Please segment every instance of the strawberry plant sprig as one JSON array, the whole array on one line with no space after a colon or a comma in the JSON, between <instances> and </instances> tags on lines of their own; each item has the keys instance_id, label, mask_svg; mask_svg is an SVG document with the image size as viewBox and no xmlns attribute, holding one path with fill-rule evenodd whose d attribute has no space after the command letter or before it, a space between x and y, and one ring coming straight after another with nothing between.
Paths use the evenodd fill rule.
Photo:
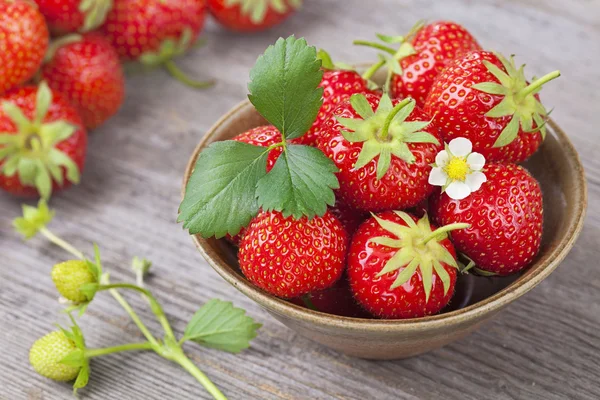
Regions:
<instances>
[{"instance_id":1,"label":"strawberry plant sprig","mask_svg":"<svg viewBox=\"0 0 600 400\"><path fill-rule=\"evenodd\" d=\"M286 39L281 38L260 56L250 73L249 99L259 113L281 133L282 141L269 147L260 147L245 143L228 140L213 143L200 154L188 183L178 219L191 234L220 238L228 234L234 236L262 209L266 211L281 211L284 217L292 216L296 218L322 216L335 202L334 190L340 186L334 172L338 171L331 160L316 148L289 143L291 139L302 137L311 127L316 118L322 104L323 89L319 87L323 73L316 49L308 45L305 40L291 36ZM283 149L272 169L267 174L266 165L269 152L278 147Z\"/></svg>"},{"instance_id":2,"label":"strawberry plant sprig","mask_svg":"<svg viewBox=\"0 0 600 400\"><path fill-rule=\"evenodd\" d=\"M66 310L72 322L70 330L62 329L49 333L34 343L30 351L30 363L40 375L59 381L74 381L74 391L87 385L90 372L89 359L123 351L152 350L162 357L178 364L199 381L216 400L227 399L214 384L185 354L182 347L185 342L192 341L206 347L233 353L237 353L247 348L261 326L230 302L213 299L202 306L190 320L182 337L177 338L159 302L149 290L145 288L143 280L151 265L150 261L134 257L131 268L136 274L136 284L110 282L108 273L103 272L98 246L94 244L94 260L89 260L83 253L47 228L54 215L42 198L37 207L23 205L23 215L13 221L14 228L28 240L39 233L76 258L55 265L52 270L52 279L58 292L69 305ZM82 314L99 292L108 291L129 315L146 339L145 342L123 344L107 348L91 349L86 347L83 333L69 312L77 310ZM126 299L121 296L118 290L131 290L139 293L144 297L164 331L163 338L156 338L142 321Z\"/></svg>"}]
</instances>

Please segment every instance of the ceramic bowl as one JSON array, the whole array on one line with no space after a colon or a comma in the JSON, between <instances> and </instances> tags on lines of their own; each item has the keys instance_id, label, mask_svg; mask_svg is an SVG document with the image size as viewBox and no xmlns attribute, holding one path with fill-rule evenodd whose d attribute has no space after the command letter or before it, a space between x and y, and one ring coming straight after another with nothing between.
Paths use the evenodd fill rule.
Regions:
<instances>
[{"instance_id":1,"label":"ceramic bowl","mask_svg":"<svg viewBox=\"0 0 600 400\"><path fill-rule=\"evenodd\" d=\"M576 151L566 135L554 122L550 121L547 137L537 153L523 165L541 182L544 201L544 233L540 252L534 263L521 274L503 278L487 278L468 275L461 276L450 308L440 314L417 319L399 320L385 320L350 318L327 314L301 307L266 293L249 282L239 270L236 255L236 249L223 240L205 239L197 235L193 236L194 242L208 263L227 281L270 313L274 318L303 336L348 355L371 359L396 359L409 357L438 348L463 337L476 329L506 306L526 293L547 277L561 262L572 247L582 228L586 206L586 184L583 168ZM230 139L243 132L266 123L249 102L245 101L235 107L219 120L204 136L190 158L184 178L184 188L194 168L199 153L212 142Z\"/></svg>"}]
</instances>

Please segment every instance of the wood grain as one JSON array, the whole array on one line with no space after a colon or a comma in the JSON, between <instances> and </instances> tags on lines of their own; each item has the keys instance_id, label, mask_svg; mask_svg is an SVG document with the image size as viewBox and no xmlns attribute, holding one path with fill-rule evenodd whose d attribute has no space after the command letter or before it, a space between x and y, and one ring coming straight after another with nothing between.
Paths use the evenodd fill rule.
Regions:
<instances>
[{"instance_id":1,"label":"wood grain","mask_svg":"<svg viewBox=\"0 0 600 400\"><path fill-rule=\"evenodd\" d=\"M219 78L218 86L203 93L184 88L159 71L128 77L128 100L119 115L91 135L90 154L82 184L51 200L58 215L51 228L88 252L93 241L98 243L114 280L133 279L128 267L131 256L138 255L152 259L156 267L148 285L162 302L177 332L181 334L187 320L203 302L213 297L232 300L265 325L250 350L236 356L189 346L189 355L231 399L596 399L600 397L600 272L600 147L597 130L600 125L598 70L600 63L600 4L597 0L527 1L308 0L302 12L274 30L249 37L228 33L210 23L206 31L209 44L180 61L182 68L199 76ZM278 37L293 34L306 37L310 43L328 49L336 59L352 62L368 61L373 52L350 46L353 38L371 38L375 32L391 33L406 31L417 18L457 20L465 25L488 48L516 54L518 62L527 62L528 75L538 75L559 68L564 76L543 90L543 101L550 107L556 107L552 117L569 133L584 162L589 180L589 211L582 236L561 267L543 283L473 335L437 351L413 359L390 362L373 362L349 358L305 340L271 319L265 312L222 280L200 257L188 236L175 221L179 199L179 188L186 160L207 128L222 114L245 97L248 72L258 54ZM0 399L70 399L70 387L38 377L27 364L28 350L33 341L51 329L56 321L65 323L48 273L54 262L64 259L66 254L37 238L25 245L10 229L10 220L19 214L20 202L2 194L0 204ZM209 399L197 383L178 368L150 353L115 355L92 361L91 385L80 394L87 399ZM109 296L100 296L81 321L89 346L98 347L139 339L139 333ZM140 313L154 331L160 332L149 312ZM141 311L146 307L137 296L127 296Z\"/></svg>"}]
</instances>

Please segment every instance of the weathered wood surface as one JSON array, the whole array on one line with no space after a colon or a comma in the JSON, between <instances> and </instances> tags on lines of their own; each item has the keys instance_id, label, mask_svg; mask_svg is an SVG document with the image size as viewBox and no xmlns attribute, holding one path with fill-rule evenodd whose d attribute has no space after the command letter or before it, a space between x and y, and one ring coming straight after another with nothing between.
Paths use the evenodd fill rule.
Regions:
<instances>
[{"instance_id":1,"label":"weathered wood surface","mask_svg":"<svg viewBox=\"0 0 600 400\"><path fill-rule=\"evenodd\" d=\"M303 11L277 30L248 37L227 33L210 23L206 33L209 44L180 62L183 68L198 75L218 77L220 83L212 90L197 92L178 85L160 70L128 79L128 99L119 116L91 135L90 154L82 185L52 199L58 215L52 228L88 252L92 241L100 243L107 268L115 280L133 278L128 266L131 256L141 255L155 261L154 276L149 283L180 334L196 307L212 297L231 299L265 325L250 350L236 356L189 346L189 354L231 399L600 399L600 165L598 131L600 124L599 66L600 62L600 2L595 0L491 1L308 0ZM535 289L473 335L430 354L404 361L374 362L349 358L298 337L221 279L196 252L191 240L175 221L184 166L194 146L216 118L245 97L248 72L258 54L279 36L294 33L306 37L312 44L329 49L335 58L355 63L366 60L374 53L349 45L354 37L370 38L376 32L403 32L418 18L448 18L464 23L486 47L518 55L517 61L527 61L529 75L539 75L559 67L564 76L543 90L545 104L556 107L553 117L572 138L584 162L589 180L590 207L583 234L561 267ZM10 222L20 211L19 201L0 194L0 399L70 399L70 387L38 377L27 364L28 349L33 341L63 319L49 275L50 266L66 254L38 238L26 245L11 231ZM196 399L209 397L189 375L151 353L108 356L92 362L93 372L89 388L81 393L86 399ZM81 321L89 346L98 347L140 338L135 327L109 296L100 296ZM138 296L129 296L135 306L144 306ZM143 318L152 322L151 314L145 311Z\"/></svg>"}]
</instances>

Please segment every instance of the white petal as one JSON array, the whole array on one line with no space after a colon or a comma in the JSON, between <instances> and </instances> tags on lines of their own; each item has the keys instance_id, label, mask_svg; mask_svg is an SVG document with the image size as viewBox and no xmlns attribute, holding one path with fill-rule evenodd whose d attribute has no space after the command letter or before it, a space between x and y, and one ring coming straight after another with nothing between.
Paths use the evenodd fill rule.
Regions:
<instances>
[{"instance_id":1,"label":"white petal","mask_svg":"<svg viewBox=\"0 0 600 400\"><path fill-rule=\"evenodd\" d=\"M455 200L460 200L466 198L471 192L470 188L466 183L458 181L453 181L446 189L445 193L451 198Z\"/></svg>"},{"instance_id":2,"label":"white petal","mask_svg":"<svg viewBox=\"0 0 600 400\"><path fill-rule=\"evenodd\" d=\"M435 162L438 167L444 167L447 163L449 159L449 155L447 151L446 150L442 150L436 155Z\"/></svg>"},{"instance_id":3,"label":"white petal","mask_svg":"<svg viewBox=\"0 0 600 400\"><path fill-rule=\"evenodd\" d=\"M475 171L479 171L484 167L485 163L485 157L481 154L476 152L472 152L467 158L467 162L471 170Z\"/></svg>"},{"instance_id":4,"label":"white petal","mask_svg":"<svg viewBox=\"0 0 600 400\"><path fill-rule=\"evenodd\" d=\"M472 193L478 190L479 190L482 184L487 181L487 179L484 173L477 171L476 171L467 175L465 182L469 187Z\"/></svg>"},{"instance_id":5,"label":"white petal","mask_svg":"<svg viewBox=\"0 0 600 400\"><path fill-rule=\"evenodd\" d=\"M464 157L471 153L472 149L472 145L471 141L465 138L460 137L454 139L449 142L449 146L451 153L455 156L460 157Z\"/></svg>"},{"instance_id":6,"label":"white petal","mask_svg":"<svg viewBox=\"0 0 600 400\"><path fill-rule=\"evenodd\" d=\"M438 167L434 167L430 173L428 181L430 185L439 186L443 186L447 183L448 177L446 173L442 168Z\"/></svg>"}]
</instances>

